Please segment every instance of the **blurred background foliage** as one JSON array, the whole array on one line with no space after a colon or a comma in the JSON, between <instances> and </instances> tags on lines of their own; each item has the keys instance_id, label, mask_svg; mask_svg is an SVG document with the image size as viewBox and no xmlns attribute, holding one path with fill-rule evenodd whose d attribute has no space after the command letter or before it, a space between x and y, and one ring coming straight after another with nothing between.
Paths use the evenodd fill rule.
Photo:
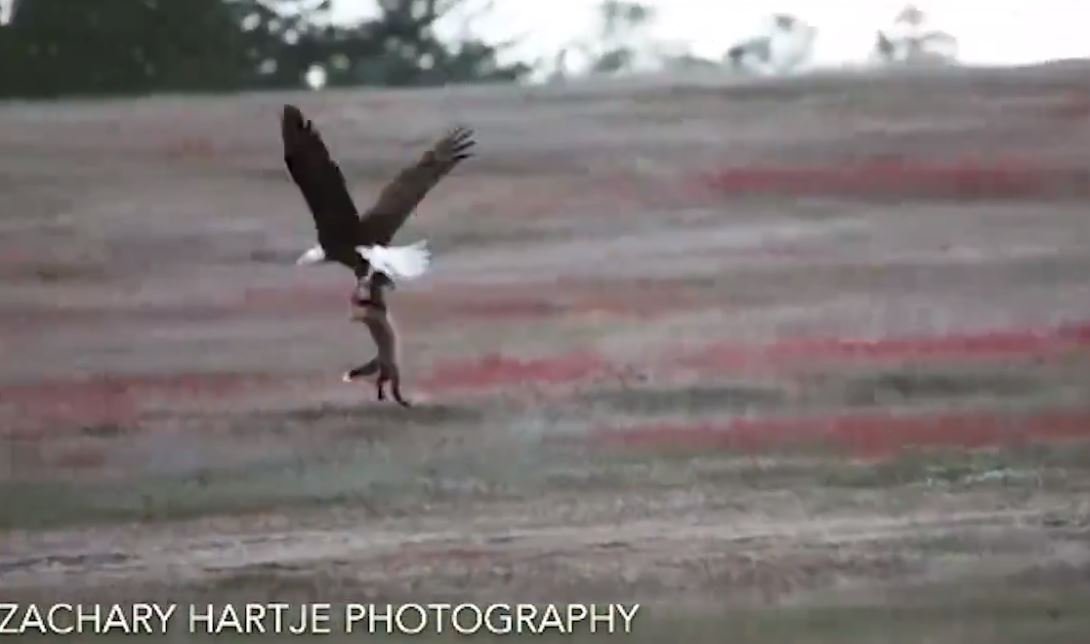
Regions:
<instances>
[{"instance_id":1,"label":"blurred background foliage","mask_svg":"<svg viewBox=\"0 0 1090 644\"><path fill-rule=\"evenodd\" d=\"M0 97L46 98L67 95L135 94L156 91L226 91L265 88L293 88L305 86L309 75L319 69L323 84L333 86L363 85L418 86L462 82L514 81L525 75L530 68L522 63L502 64L496 59L501 47L468 37L457 42L444 42L437 37L434 26L441 17L461 4L462 0L379 0L377 17L354 24L335 24L330 18L330 0L15 0L8 23L0 27Z\"/></svg>"},{"instance_id":2,"label":"blurred background foliage","mask_svg":"<svg viewBox=\"0 0 1090 644\"><path fill-rule=\"evenodd\" d=\"M374 10L367 18L351 22L335 19L331 0L0 0L8 10L7 21L0 23L0 98L48 98L76 95L143 94L153 92L214 92L330 86L428 86L468 82L561 81L578 76L597 77L647 72L709 69L741 74L787 74L808 66L817 30L796 16L773 13L762 31L730 45L721 60L693 55L688 43L656 41L652 30L660 15L651 2L636 0L594 0L596 20L588 35L566 42L553 57L528 61L513 60L511 48L521 41L487 42L464 28L455 36L440 37L443 18L462 19L467 26L492 8L492 0L371 0ZM924 13L909 3L890 27L877 31L872 57L883 65L953 62L958 39L929 25Z\"/></svg>"}]
</instances>

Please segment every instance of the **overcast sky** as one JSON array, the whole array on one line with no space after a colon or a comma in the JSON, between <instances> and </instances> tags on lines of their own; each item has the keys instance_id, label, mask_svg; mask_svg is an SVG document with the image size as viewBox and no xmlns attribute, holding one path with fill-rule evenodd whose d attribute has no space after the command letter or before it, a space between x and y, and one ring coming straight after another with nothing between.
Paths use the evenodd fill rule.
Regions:
<instances>
[{"instance_id":1,"label":"overcast sky","mask_svg":"<svg viewBox=\"0 0 1090 644\"><path fill-rule=\"evenodd\" d=\"M750 0L644 0L659 12L651 31L654 38L687 44L695 54L717 58L735 41L761 29L770 13L780 11L793 14L819 28L814 54L816 64L834 64L861 61L871 52L876 29L890 25L906 0L771 0L763 3ZM959 41L959 57L963 62L977 64L1007 64L1090 56L1090 0L919 0L915 4L929 14L932 24L955 35ZM526 58L553 55L565 42L593 35L595 11L601 0L493 0L494 8L489 16L476 20L474 32L489 39L523 38L515 54ZM374 10L374 0L333 0L338 17L346 19L368 15ZM444 28L453 30L455 21L448 21ZM488 0L468 0L480 4Z\"/></svg>"}]
</instances>

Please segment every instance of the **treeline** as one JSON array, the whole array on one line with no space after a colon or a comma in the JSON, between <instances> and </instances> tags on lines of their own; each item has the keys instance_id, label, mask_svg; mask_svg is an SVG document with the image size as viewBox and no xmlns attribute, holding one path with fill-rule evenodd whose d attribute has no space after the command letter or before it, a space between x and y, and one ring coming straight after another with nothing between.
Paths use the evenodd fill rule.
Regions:
<instances>
[{"instance_id":1,"label":"treeline","mask_svg":"<svg viewBox=\"0 0 1090 644\"><path fill-rule=\"evenodd\" d=\"M514 81L530 71L526 65L498 63L499 47L473 38L449 43L436 37L435 23L464 2L460 0L377 0L377 17L350 26L330 22L330 0L16 0L8 24L0 27L0 97L38 98L71 95L139 94L155 91L227 91L263 88L301 88L310 69L323 68L327 85L423 86L457 82Z\"/></svg>"}]
</instances>

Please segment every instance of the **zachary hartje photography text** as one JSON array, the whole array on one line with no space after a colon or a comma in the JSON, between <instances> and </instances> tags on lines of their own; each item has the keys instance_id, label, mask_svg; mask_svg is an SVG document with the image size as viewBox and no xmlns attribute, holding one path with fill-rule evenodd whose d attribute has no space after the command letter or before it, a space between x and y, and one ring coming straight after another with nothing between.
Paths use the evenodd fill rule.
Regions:
<instances>
[{"instance_id":1,"label":"zachary hartje photography text","mask_svg":"<svg viewBox=\"0 0 1090 644\"><path fill-rule=\"evenodd\" d=\"M164 634L181 631L192 634L399 634L403 635L451 633L468 635L477 633L508 634L630 633L640 604L528 604L416 603L398 604L358 603L337 604L325 603L293 604L281 603L189 604L161 603L105 604L30 604L0 603L0 636L30 634Z\"/></svg>"}]
</instances>

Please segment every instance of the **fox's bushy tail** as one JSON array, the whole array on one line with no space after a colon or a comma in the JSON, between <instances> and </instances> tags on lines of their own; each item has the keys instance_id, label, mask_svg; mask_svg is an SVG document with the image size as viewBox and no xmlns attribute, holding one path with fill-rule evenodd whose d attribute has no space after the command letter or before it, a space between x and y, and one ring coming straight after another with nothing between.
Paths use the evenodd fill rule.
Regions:
<instances>
[{"instance_id":1,"label":"fox's bushy tail","mask_svg":"<svg viewBox=\"0 0 1090 644\"><path fill-rule=\"evenodd\" d=\"M373 375L379 371L379 359L376 357L368 362L352 369L344 373L342 377L344 382L350 382L357 378Z\"/></svg>"}]
</instances>

